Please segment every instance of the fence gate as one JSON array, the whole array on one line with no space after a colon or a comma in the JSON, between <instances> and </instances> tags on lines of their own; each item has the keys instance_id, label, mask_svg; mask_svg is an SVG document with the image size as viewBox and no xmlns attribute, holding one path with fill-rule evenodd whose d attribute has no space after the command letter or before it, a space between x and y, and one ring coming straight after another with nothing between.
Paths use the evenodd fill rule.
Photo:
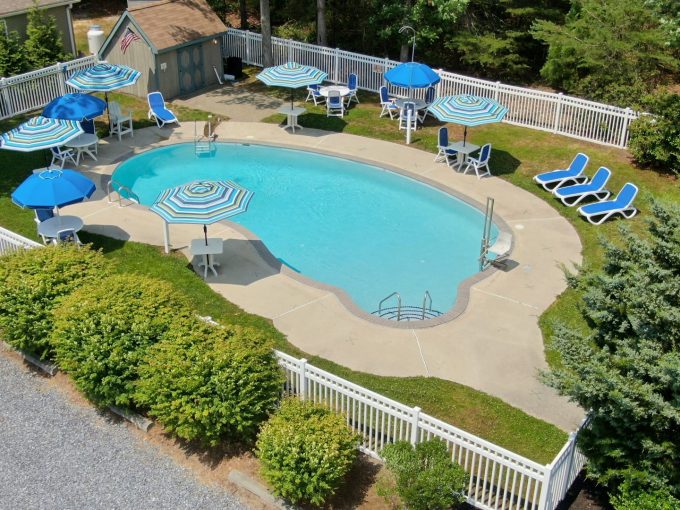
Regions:
<instances>
[{"instance_id":1,"label":"fence gate","mask_svg":"<svg viewBox=\"0 0 680 510\"><path fill-rule=\"evenodd\" d=\"M177 50L179 77L179 83L180 95L185 95L204 87L204 79L203 56L202 43L198 43Z\"/></svg>"}]
</instances>

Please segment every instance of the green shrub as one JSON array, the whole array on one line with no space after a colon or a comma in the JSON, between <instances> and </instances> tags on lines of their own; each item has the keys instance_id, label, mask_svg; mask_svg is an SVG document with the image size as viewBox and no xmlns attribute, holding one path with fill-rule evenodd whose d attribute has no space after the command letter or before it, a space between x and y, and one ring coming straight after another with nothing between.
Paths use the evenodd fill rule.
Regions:
<instances>
[{"instance_id":1,"label":"green shrub","mask_svg":"<svg viewBox=\"0 0 680 510\"><path fill-rule=\"evenodd\" d=\"M435 439L417 444L414 448L409 442L403 441L388 445L383 449L382 454L392 479L381 487L381 492L389 501L396 491L404 506L412 510L444 510L465 502L464 492L469 478L466 472L458 465L452 462L446 446L442 441Z\"/></svg>"},{"instance_id":2,"label":"green shrub","mask_svg":"<svg viewBox=\"0 0 680 510\"><path fill-rule=\"evenodd\" d=\"M288 399L282 403L281 407L262 428L257 443L257 454L262 463L262 474L273 487L276 494L294 503L308 502L317 505L322 504L335 493L357 456L357 449L360 438L347 427L344 418L318 405L293 399Z\"/></svg>"},{"instance_id":3,"label":"green shrub","mask_svg":"<svg viewBox=\"0 0 680 510\"><path fill-rule=\"evenodd\" d=\"M636 487L627 480L620 487L616 495L611 498L612 507L616 510L677 510L680 506L680 500L674 497L667 486L642 488Z\"/></svg>"},{"instance_id":4,"label":"green shrub","mask_svg":"<svg viewBox=\"0 0 680 510\"><path fill-rule=\"evenodd\" d=\"M149 408L149 414L157 418L166 428L182 438L190 440L196 439L213 446L225 437L245 441L253 441L261 423L265 421L278 402L284 380L273 351L273 343L262 337L258 331L236 327L215 327L193 317L176 323L160 342L149 349L146 361L139 368L138 390L135 397L138 404Z\"/></svg>"},{"instance_id":5,"label":"green shrub","mask_svg":"<svg viewBox=\"0 0 680 510\"><path fill-rule=\"evenodd\" d=\"M49 336L53 328L53 308L59 303L60 299L86 283L100 280L105 271L105 260L101 253L91 250L87 247L78 248L72 245L60 245L19 251L0 257L0 327L4 339L13 347L27 351L43 359L51 358L53 354L49 342Z\"/></svg>"},{"instance_id":6,"label":"green shrub","mask_svg":"<svg viewBox=\"0 0 680 510\"><path fill-rule=\"evenodd\" d=\"M631 123L629 144L631 152L635 158L636 162L644 166L650 166L666 172L680 173L680 95L667 93L655 96L646 103L653 115L644 115Z\"/></svg>"},{"instance_id":7,"label":"green shrub","mask_svg":"<svg viewBox=\"0 0 680 510\"><path fill-rule=\"evenodd\" d=\"M179 316L189 316L188 308L183 300L176 296L176 292L168 283L138 275L115 275L83 287L66 297L55 311L55 326L51 339L59 366L71 374L78 388L97 404L129 406L132 401L138 366L146 354L147 348L159 341L168 330L174 319Z\"/></svg>"}]
</instances>

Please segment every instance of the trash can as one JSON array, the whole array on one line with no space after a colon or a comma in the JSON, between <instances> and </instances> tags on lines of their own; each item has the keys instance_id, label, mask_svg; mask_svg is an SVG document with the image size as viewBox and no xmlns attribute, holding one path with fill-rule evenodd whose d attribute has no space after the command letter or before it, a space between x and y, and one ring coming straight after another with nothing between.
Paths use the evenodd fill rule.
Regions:
<instances>
[{"instance_id":1,"label":"trash can","mask_svg":"<svg viewBox=\"0 0 680 510\"><path fill-rule=\"evenodd\" d=\"M240 78L243 74L242 70L243 68L242 59L239 57L227 57L225 65L225 74L233 75L236 79Z\"/></svg>"}]
</instances>

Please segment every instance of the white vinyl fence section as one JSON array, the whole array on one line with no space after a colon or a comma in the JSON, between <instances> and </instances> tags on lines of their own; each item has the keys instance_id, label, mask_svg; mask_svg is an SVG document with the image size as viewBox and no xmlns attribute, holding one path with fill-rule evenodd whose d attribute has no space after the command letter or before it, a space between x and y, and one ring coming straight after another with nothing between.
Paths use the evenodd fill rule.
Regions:
<instances>
[{"instance_id":1,"label":"white vinyl fence section","mask_svg":"<svg viewBox=\"0 0 680 510\"><path fill-rule=\"evenodd\" d=\"M0 227L0 255L16 251L20 249L28 249L36 247L42 247L43 245L22 236L6 229Z\"/></svg>"},{"instance_id":2,"label":"white vinyl fence section","mask_svg":"<svg viewBox=\"0 0 680 510\"><path fill-rule=\"evenodd\" d=\"M363 436L362 451L376 458L386 444L400 440L407 440L413 444L434 438L445 441L454 460L470 474L470 480L466 493L468 502L477 508L488 510L553 510L563 498L587 460L576 448L577 432L571 434L568 441L552 463L544 466L423 413L418 407L410 407L359 386L284 353L276 351L279 362L286 375L285 393L318 403L344 415L349 426Z\"/></svg>"},{"instance_id":3,"label":"white vinyl fence section","mask_svg":"<svg viewBox=\"0 0 680 510\"><path fill-rule=\"evenodd\" d=\"M547 92L478 79L439 70L441 81L438 85L437 95L471 94L495 99L510 109L504 122L520 126L547 131L601 144L623 148L627 146L630 122L639 116L638 112L556 93ZM345 82L350 72L358 75L359 88L377 93L382 85L387 85L393 94L406 95L406 90L392 87L384 81L383 74L400 62L290 40L272 37L272 46L275 66L291 60L306 65L312 65L328 73L331 82ZM238 56L247 64L262 66L262 47L260 34L230 28L224 36L223 46L226 56Z\"/></svg>"},{"instance_id":4,"label":"white vinyl fence section","mask_svg":"<svg viewBox=\"0 0 680 510\"><path fill-rule=\"evenodd\" d=\"M64 94L76 92L73 88L66 85L66 80L72 76L76 71L93 66L97 63L97 59L94 55L54 65L27 73L7 78L0 78L0 120L19 114L38 109L43 107L55 98Z\"/></svg>"}]
</instances>

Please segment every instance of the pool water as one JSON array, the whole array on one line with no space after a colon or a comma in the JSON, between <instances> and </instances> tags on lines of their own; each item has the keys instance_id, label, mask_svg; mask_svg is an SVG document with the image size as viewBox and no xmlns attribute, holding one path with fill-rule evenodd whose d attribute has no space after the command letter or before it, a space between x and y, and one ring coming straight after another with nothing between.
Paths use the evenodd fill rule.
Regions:
<instances>
[{"instance_id":1,"label":"pool water","mask_svg":"<svg viewBox=\"0 0 680 510\"><path fill-rule=\"evenodd\" d=\"M151 205L162 190L196 180L229 179L254 192L248 211L229 219L246 227L261 239L274 256L294 270L308 277L343 289L359 307L369 312L376 310L380 300L395 291L399 292L405 305L421 306L425 291L430 291L434 309L445 312L455 304L458 284L478 272L478 257L484 219L482 212L460 200L422 183L377 167L348 160L305 151L258 145L219 143L214 155L195 155L193 143L167 146L140 154L119 165L113 176L114 181L133 189L143 205Z\"/></svg>"}]
</instances>

